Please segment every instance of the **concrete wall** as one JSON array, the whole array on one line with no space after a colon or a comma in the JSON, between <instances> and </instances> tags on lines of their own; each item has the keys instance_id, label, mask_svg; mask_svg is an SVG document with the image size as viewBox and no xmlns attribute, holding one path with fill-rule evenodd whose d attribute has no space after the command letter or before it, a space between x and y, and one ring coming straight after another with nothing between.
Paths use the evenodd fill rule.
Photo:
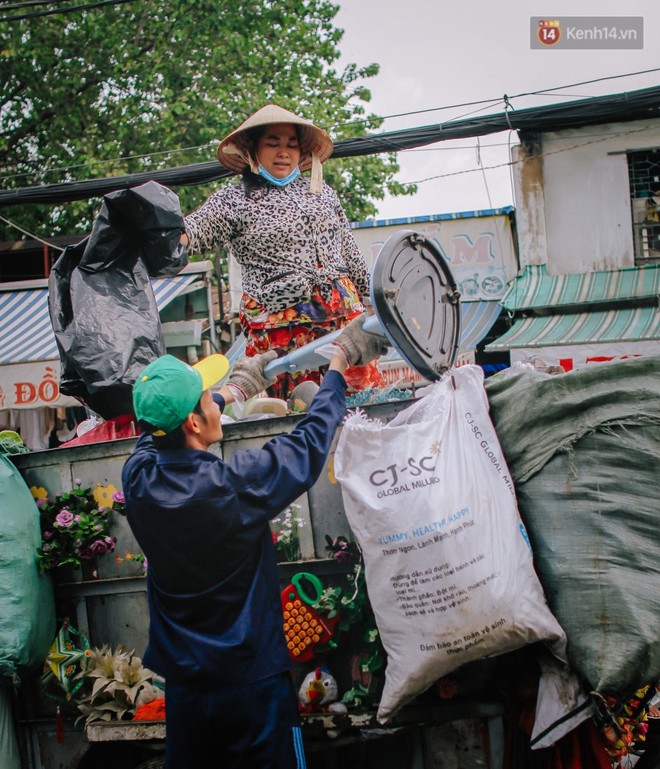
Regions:
<instances>
[{"instance_id":1,"label":"concrete wall","mask_svg":"<svg viewBox=\"0 0 660 769\"><path fill-rule=\"evenodd\" d=\"M514 148L513 161L514 191L521 266L529 264L546 264L549 274L576 274L591 271L634 267L633 231L626 151L660 147L660 124L656 121L646 120L626 123L612 123L543 134L538 137L539 143L522 144Z\"/></svg>"}]
</instances>

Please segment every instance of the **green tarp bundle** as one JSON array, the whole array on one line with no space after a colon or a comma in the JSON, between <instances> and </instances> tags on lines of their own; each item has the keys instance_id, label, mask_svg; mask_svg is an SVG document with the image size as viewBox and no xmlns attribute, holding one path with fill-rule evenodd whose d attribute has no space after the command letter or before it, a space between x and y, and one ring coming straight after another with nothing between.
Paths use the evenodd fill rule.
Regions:
<instances>
[{"instance_id":1,"label":"green tarp bundle","mask_svg":"<svg viewBox=\"0 0 660 769\"><path fill-rule=\"evenodd\" d=\"M20 769L19 752L12 712L10 688L15 678L23 672L40 672L55 632L55 609L51 577L38 573L36 554L41 542L41 535L38 508L25 482L17 469L4 453L0 453L0 586L0 701L0 765L5 769Z\"/></svg>"},{"instance_id":2,"label":"green tarp bundle","mask_svg":"<svg viewBox=\"0 0 660 769\"><path fill-rule=\"evenodd\" d=\"M660 678L660 506L658 490L660 471L660 356L591 365L577 371L556 375L541 373L528 368L497 375L486 382L492 418L515 485L521 516L528 530L537 571L551 609L567 634L569 661L588 688L600 692L626 693Z\"/></svg>"},{"instance_id":3,"label":"green tarp bundle","mask_svg":"<svg viewBox=\"0 0 660 769\"><path fill-rule=\"evenodd\" d=\"M2 587L0 594L0 676L11 676L24 670L40 669L56 632L54 598L51 578L38 572L36 555L41 539L38 508L26 484L16 467L4 454L0 454L0 583Z\"/></svg>"},{"instance_id":4,"label":"green tarp bundle","mask_svg":"<svg viewBox=\"0 0 660 769\"><path fill-rule=\"evenodd\" d=\"M6 681L0 681L0 753L2 769L21 769L20 753L12 709L11 700L10 684Z\"/></svg>"}]
</instances>

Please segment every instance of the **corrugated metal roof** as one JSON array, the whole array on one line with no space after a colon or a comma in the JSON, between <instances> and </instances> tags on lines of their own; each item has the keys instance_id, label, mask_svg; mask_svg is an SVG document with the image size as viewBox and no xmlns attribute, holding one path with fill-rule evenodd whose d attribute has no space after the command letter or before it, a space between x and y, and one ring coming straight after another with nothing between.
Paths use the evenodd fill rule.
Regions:
<instances>
[{"instance_id":1,"label":"corrugated metal roof","mask_svg":"<svg viewBox=\"0 0 660 769\"><path fill-rule=\"evenodd\" d=\"M660 313L656 307L642 307L638 308L625 308L591 312L558 314L550 316L517 319L510 330L486 347L487 352L504 351L516 348L532 348L578 344L654 340L660 340Z\"/></svg>"},{"instance_id":2,"label":"corrugated metal roof","mask_svg":"<svg viewBox=\"0 0 660 769\"><path fill-rule=\"evenodd\" d=\"M4 290L0 288L0 364L7 364L43 360L58 360L59 355L50 319L48 307L48 287L42 287L23 290ZM160 311L199 277L199 273L180 274L171 278L159 278L151 281L157 306Z\"/></svg>"},{"instance_id":3,"label":"corrugated metal roof","mask_svg":"<svg viewBox=\"0 0 660 769\"><path fill-rule=\"evenodd\" d=\"M505 309L510 310L553 308L609 302L623 302L636 299L648 299L657 297L660 292L660 263L633 268L566 275L548 275L545 265L527 266L522 274L513 280L501 302Z\"/></svg>"},{"instance_id":4,"label":"corrugated metal roof","mask_svg":"<svg viewBox=\"0 0 660 769\"><path fill-rule=\"evenodd\" d=\"M443 213L420 216L375 220L370 220L359 222L354 222L350 224L352 229L359 229L372 228L384 226L398 226L464 219L469 218L481 218L497 216L508 216L515 212L515 208L512 205L495 209L479 209L450 213Z\"/></svg>"}]
</instances>

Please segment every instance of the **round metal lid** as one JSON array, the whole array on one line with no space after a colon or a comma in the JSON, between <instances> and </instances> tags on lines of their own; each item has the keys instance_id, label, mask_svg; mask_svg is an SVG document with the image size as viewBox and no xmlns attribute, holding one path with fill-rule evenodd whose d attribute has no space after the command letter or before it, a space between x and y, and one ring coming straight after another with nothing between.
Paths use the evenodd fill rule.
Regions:
<instances>
[{"instance_id":1,"label":"round metal lid","mask_svg":"<svg viewBox=\"0 0 660 769\"><path fill-rule=\"evenodd\" d=\"M460 339L460 296L453 276L438 246L427 238L412 230L399 230L385 242L377 256L371 272L371 300L385 335L408 364L427 380L436 381L455 363Z\"/></svg>"}]
</instances>

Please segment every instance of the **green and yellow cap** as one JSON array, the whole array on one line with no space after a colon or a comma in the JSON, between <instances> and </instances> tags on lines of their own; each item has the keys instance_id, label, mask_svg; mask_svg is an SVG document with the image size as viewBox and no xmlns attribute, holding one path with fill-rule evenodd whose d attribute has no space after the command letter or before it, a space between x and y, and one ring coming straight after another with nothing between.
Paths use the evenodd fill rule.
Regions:
<instances>
[{"instance_id":1,"label":"green and yellow cap","mask_svg":"<svg viewBox=\"0 0 660 769\"><path fill-rule=\"evenodd\" d=\"M136 417L139 423L146 423L153 435L164 435L178 428L194 409L204 391L218 382L226 375L229 369L229 362L225 356L220 354L211 355L192 366L167 353L146 366L133 386L133 404Z\"/></svg>"}]
</instances>

